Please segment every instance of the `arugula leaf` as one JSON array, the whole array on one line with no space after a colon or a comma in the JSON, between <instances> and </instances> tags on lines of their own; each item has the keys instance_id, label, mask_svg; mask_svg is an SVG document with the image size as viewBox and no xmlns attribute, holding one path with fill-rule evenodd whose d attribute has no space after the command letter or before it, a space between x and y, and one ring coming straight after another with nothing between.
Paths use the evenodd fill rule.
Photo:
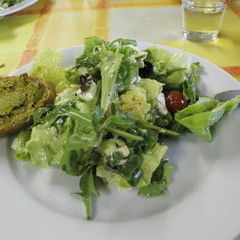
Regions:
<instances>
[{"instance_id":1,"label":"arugula leaf","mask_svg":"<svg viewBox=\"0 0 240 240\"><path fill-rule=\"evenodd\" d=\"M105 121L100 128L103 129L105 129L111 132L130 140L141 141L143 141L143 138L141 137L126 131L132 128L136 127L136 121L131 115L127 114L120 114L118 115L112 115L108 118Z\"/></svg>"},{"instance_id":2,"label":"arugula leaf","mask_svg":"<svg viewBox=\"0 0 240 240\"><path fill-rule=\"evenodd\" d=\"M137 141L136 145L136 149L142 149L147 147L148 150L149 145L148 143L152 142L153 139L154 141L154 145L153 143L154 146L158 138L158 133L160 133L164 135L175 136L176 136L180 135L176 132L163 128L157 126L147 122L147 121L135 119L132 115L128 114L122 114L122 113L118 115L112 115L104 121L105 122L101 125L100 129L105 129L111 132L123 137L127 140L130 140ZM144 135L144 130L148 130L149 131L145 134ZM144 141L140 144L139 141ZM148 134L152 133L152 135L151 136Z\"/></svg>"},{"instance_id":3,"label":"arugula leaf","mask_svg":"<svg viewBox=\"0 0 240 240\"><path fill-rule=\"evenodd\" d=\"M185 127L174 119L173 119L169 126L167 127L172 131L177 132L179 134L183 133L188 129Z\"/></svg>"},{"instance_id":4,"label":"arugula leaf","mask_svg":"<svg viewBox=\"0 0 240 240\"><path fill-rule=\"evenodd\" d=\"M101 50L105 47L107 43L103 40L97 37L87 37L89 38L85 38L84 48L84 52L81 56L76 59L76 66L80 73L80 75L84 75L87 74L91 76L92 78L97 80L101 79L100 70L100 66L99 66L101 58Z\"/></svg>"},{"instance_id":5,"label":"arugula leaf","mask_svg":"<svg viewBox=\"0 0 240 240\"><path fill-rule=\"evenodd\" d=\"M189 102L188 103L189 105L194 104L197 100L198 97L197 94L196 86L200 79L200 74L198 74L202 71L203 67L198 62L191 65L191 71L189 75L188 76L186 81L184 81L183 86L183 93L185 97Z\"/></svg>"},{"instance_id":6,"label":"arugula leaf","mask_svg":"<svg viewBox=\"0 0 240 240\"><path fill-rule=\"evenodd\" d=\"M110 127L107 127L107 130L120 136L126 139L138 141L142 141L144 140L143 137L134 135L122 130Z\"/></svg>"},{"instance_id":7,"label":"arugula leaf","mask_svg":"<svg viewBox=\"0 0 240 240\"><path fill-rule=\"evenodd\" d=\"M166 189L165 185L160 183L151 183L147 186L143 187L139 189L138 194L139 195L143 197L152 197L159 196L165 194L167 190Z\"/></svg>"},{"instance_id":8,"label":"arugula leaf","mask_svg":"<svg viewBox=\"0 0 240 240\"><path fill-rule=\"evenodd\" d=\"M171 113L168 112L165 116L163 113L162 113L157 109L153 109L151 114L153 117L151 123L153 123L153 124L164 128L168 127L171 122L172 122L173 118L171 114Z\"/></svg>"},{"instance_id":9,"label":"arugula leaf","mask_svg":"<svg viewBox=\"0 0 240 240\"><path fill-rule=\"evenodd\" d=\"M115 126L122 127L124 129L132 128L136 126L136 121L133 116L129 114L124 114L120 113L117 115L110 115L104 122L101 127L103 129L109 126Z\"/></svg>"},{"instance_id":10,"label":"arugula leaf","mask_svg":"<svg viewBox=\"0 0 240 240\"><path fill-rule=\"evenodd\" d=\"M78 67L73 66L75 67L71 67L71 68L66 70L65 73L66 78L69 83L74 84L79 84L79 80L80 76L79 71L77 68Z\"/></svg>"},{"instance_id":11,"label":"arugula leaf","mask_svg":"<svg viewBox=\"0 0 240 240\"><path fill-rule=\"evenodd\" d=\"M103 124L104 120L104 114L103 110L99 107L96 107L94 111L93 110L92 118L92 122L95 127L95 128L98 132L98 130Z\"/></svg>"},{"instance_id":12,"label":"arugula leaf","mask_svg":"<svg viewBox=\"0 0 240 240\"><path fill-rule=\"evenodd\" d=\"M129 181L132 179L134 173L135 174L136 174L136 170L139 170L143 162L143 157L140 155L130 155L130 156L127 161L118 171L119 174L123 176L123 177Z\"/></svg>"},{"instance_id":13,"label":"arugula leaf","mask_svg":"<svg viewBox=\"0 0 240 240\"><path fill-rule=\"evenodd\" d=\"M107 161L106 165L110 167L110 168L114 168L119 166L121 164L121 160L123 160L123 156L122 155L119 151L116 151L114 152L109 156L106 157Z\"/></svg>"},{"instance_id":14,"label":"arugula leaf","mask_svg":"<svg viewBox=\"0 0 240 240\"><path fill-rule=\"evenodd\" d=\"M89 220L92 219L92 202L94 195L95 197L99 196L99 192L96 190L95 185L95 180L93 174L93 170L92 168L88 168L83 174L80 180L79 186L82 192L78 193L82 196L84 204L85 204L86 208L87 219Z\"/></svg>"},{"instance_id":15,"label":"arugula leaf","mask_svg":"<svg viewBox=\"0 0 240 240\"><path fill-rule=\"evenodd\" d=\"M96 54L98 51L97 50L102 47L106 45L107 43L107 42L103 40L96 36L93 36L85 38L84 43L84 54L82 55L87 55Z\"/></svg>"},{"instance_id":16,"label":"arugula leaf","mask_svg":"<svg viewBox=\"0 0 240 240\"><path fill-rule=\"evenodd\" d=\"M135 153L140 154L144 153L150 150L157 144L158 140L158 132L151 130L146 131L148 132L142 132L138 131L138 135L142 136L143 137L143 141L139 142L140 141L132 141L129 143L128 144L133 150Z\"/></svg>"},{"instance_id":17,"label":"arugula leaf","mask_svg":"<svg viewBox=\"0 0 240 240\"><path fill-rule=\"evenodd\" d=\"M147 129L152 129L157 131L161 134L171 136L178 136L179 134L180 133L170 130L169 130L165 128L160 127L152 124L146 121L139 120L139 125L145 127Z\"/></svg>"},{"instance_id":18,"label":"arugula leaf","mask_svg":"<svg viewBox=\"0 0 240 240\"><path fill-rule=\"evenodd\" d=\"M62 170L63 170L69 174L75 176L79 176L81 173L81 167L80 167L82 164L82 156L84 153L83 149L78 151L74 150L75 151L70 151L68 155L66 156L65 154L65 158L64 163L62 166Z\"/></svg>"}]
</instances>

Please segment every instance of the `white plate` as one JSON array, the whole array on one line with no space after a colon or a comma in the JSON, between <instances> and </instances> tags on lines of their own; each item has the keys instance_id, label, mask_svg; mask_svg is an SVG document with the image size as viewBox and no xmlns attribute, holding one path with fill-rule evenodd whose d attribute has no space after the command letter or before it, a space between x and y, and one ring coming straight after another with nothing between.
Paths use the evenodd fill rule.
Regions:
<instances>
[{"instance_id":1,"label":"white plate","mask_svg":"<svg viewBox=\"0 0 240 240\"><path fill-rule=\"evenodd\" d=\"M12 6L8 8L2 9L0 9L0 18L14 13L19 11L30 6L38 1L39 0L23 0L23 1Z\"/></svg>"},{"instance_id":2,"label":"white plate","mask_svg":"<svg viewBox=\"0 0 240 240\"><path fill-rule=\"evenodd\" d=\"M145 199L138 197L134 191L122 192L103 192L97 201L95 219L91 221L85 221L85 209L80 199L73 197L68 193L78 190L78 178L66 175L53 168L44 170L34 168L30 164L26 164L13 160L9 148L11 139L7 138L0 139L1 154L0 159L0 209L1 239L62 240L71 239L96 240L121 240L125 239L140 240L153 239L174 240L178 239L185 240L233 240L240 232L240 189L239 185L240 179L240 130L239 126L240 112L238 108L234 113L226 117L218 124L215 139L212 143L206 143L192 135L182 136L177 140L168 142L170 162L175 166L174 183L170 186L168 195L151 199ZM239 83L217 66L201 58L190 54L193 62L198 61L204 66L205 70L199 87L203 94L211 96L222 91L232 89L240 89ZM75 59L82 51L82 47L77 46L60 51L63 55L63 66L73 65ZM29 64L14 73L19 74L29 70ZM155 45L173 52L180 50L164 46ZM146 48L151 44L139 43L139 47Z\"/></svg>"}]
</instances>

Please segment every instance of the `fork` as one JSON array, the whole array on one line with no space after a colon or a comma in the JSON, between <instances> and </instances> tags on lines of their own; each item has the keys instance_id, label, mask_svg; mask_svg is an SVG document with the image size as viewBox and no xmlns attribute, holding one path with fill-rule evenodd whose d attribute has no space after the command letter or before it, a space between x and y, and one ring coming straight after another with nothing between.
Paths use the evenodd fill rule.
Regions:
<instances>
[{"instance_id":1,"label":"fork","mask_svg":"<svg viewBox=\"0 0 240 240\"><path fill-rule=\"evenodd\" d=\"M240 95L240 90L231 90L227 91L221 92L215 95L214 98L215 98L220 101L224 101L229 100L234 97L238 95Z\"/></svg>"}]
</instances>

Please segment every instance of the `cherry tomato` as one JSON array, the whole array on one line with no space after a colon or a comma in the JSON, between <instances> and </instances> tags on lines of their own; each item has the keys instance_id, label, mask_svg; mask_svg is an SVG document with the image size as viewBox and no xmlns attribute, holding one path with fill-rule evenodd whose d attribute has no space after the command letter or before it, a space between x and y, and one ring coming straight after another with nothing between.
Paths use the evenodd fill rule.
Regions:
<instances>
[{"instance_id":1,"label":"cherry tomato","mask_svg":"<svg viewBox=\"0 0 240 240\"><path fill-rule=\"evenodd\" d=\"M165 94L166 106L168 110L171 114L175 114L176 112L181 110L187 107L188 105L187 101L182 93L178 91L169 91L171 92L166 92Z\"/></svg>"}]
</instances>

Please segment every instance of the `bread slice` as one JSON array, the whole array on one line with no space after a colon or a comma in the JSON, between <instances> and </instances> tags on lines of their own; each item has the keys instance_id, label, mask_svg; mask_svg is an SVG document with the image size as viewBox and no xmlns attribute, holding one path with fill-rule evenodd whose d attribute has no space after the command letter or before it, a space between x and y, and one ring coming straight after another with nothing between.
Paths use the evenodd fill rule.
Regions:
<instances>
[{"instance_id":1,"label":"bread slice","mask_svg":"<svg viewBox=\"0 0 240 240\"><path fill-rule=\"evenodd\" d=\"M18 76L0 77L0 137L15 132L31 123L34 111L39 108L44 107L45 105L53 103L55 98L55 90L49 83L37 78L30 77L26 74Z\"/></svg>"}]
</instances>

